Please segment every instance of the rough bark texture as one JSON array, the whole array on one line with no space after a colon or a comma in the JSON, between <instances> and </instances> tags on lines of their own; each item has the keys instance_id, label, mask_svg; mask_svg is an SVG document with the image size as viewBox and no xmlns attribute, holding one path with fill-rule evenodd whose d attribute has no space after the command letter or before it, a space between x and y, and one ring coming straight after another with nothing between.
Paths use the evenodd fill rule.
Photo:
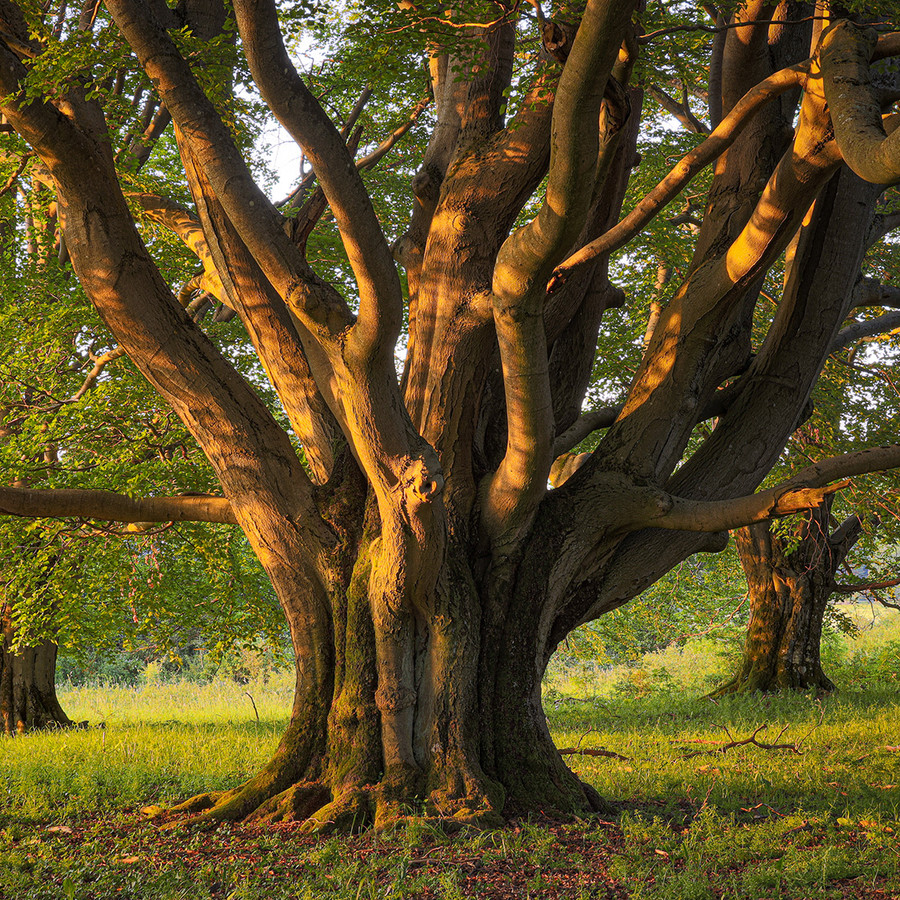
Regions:
<instances>
[{"instance_id":1,"label":"rough bark texture","mask_svg":"<svg viewBox=\"0 0 900 900\"><path fill-rule=\"evenodd\" d=\"M417 204L405 235L389 248L345 139L303 83L286 53L271 0L235 0L235 15L250 69L272 111L303 147L342 235L358 293L358 311L309 267L305 243L257 187L229 131L165 29L196 23L199 35L224 20L216 0L194 0L156 20L139 0L108 0L106 6L173 120L197 217L152 204L203 260L207 277L239 315L312 465L311 478L276 419L174 298L141 240L118 183L101 108L74 88L65 99L17 97L27 69L12 37L40 53L15 5L0 2L0 89L6 121L35 149L55 186L68 251L84 290L137 367L179 415L210 459L225 496L200 503L207 518L238 522L272 581L290 626L298 672L292 720L270 764L247 783L221 795L201 794L180 808L213 820L299 820L318 830L387 826L416 810L449 823L491 823L512 812L598 809L603 802L568 770L553 745L540 704L540 680L554 648L573 627L627 601L693 551L720 548L722 530L818 504L836 478L900 462L896 446L824 463L777 487L754 494L793 431L849 307L878 190L846 175L804 33L768 33L774 4L747 3L746 24L720 46L723 129L659 188L640 213L646 223L698 169L721 153L692 269L648 336L644 358L619 409L586 420L606 430L596 449L547 489L550 472L581 412L605 312L627 300L609 280L609 252L629 238L616 224L633 165L643 96L628 84L639 47L631 20L636 3L589 0L580 26L550 48L566 65L541 61L518 113L506 124L503 93L512 80L517 29L511 21L479 32L481 63L472 69L437 45L429 52L437 124L411 188ZM790 278L767 340L752 354L751 336L760 283L803 225ZM406 269L409 292L409 352L401 380L393 368L404 303L392 252ZM547 190L530 221L510 231L544 176ZM0 497L8 511L27 515L27 503ZM796 86L806 88L795 128ZM717 424L700 439L699 427L714 414Z\"/></svg>"},{"instance_id":2,"label":"rough bark texture","mask_svg":"<svg viewBox=\"0 0 900 900\"><path fill-rule=\"evenodd\" d=\"M790 690L832 691L835 686L822 669L820 655L822 629L827 603L835 589L836 571L861 533L861 521L854 515L833 531L830 524L830 502L826 502L808 514L794 539L777 536L769 523L756 524L735 532L735 541L747 579L751 612L742 660L733 679L715 691L713 697L736 692Z\"/></svg>"},{"instance_id":3,"label":"rough bark texture","mask_svg":"<svg viewBox=\"0 0 900 900\"><path fill-rule=\"evenodd\" d=\"M10 604L0 606L0 624L2 628L0 648L0 722L4 734L13 735L46 728L69 727L74 724L63 711L57 698L55 683L57 645L51 641L44 641L33 647L25 647L13 652L15 636Z\"/></svg>"}]
</instances>

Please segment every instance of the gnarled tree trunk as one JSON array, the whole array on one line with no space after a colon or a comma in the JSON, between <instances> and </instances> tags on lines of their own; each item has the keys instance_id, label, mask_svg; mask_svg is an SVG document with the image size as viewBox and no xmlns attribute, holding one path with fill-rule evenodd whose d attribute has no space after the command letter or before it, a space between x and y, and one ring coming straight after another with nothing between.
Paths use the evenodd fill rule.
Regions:
<instances>
[{"instance_id":1,"label":"gnarled tree trunk","mask_svg":"<svg viewBox=\"0 0 900 900\"><path fill-rule=\"evenodd\" d=\"M0 720L4 734L12 735L45 728L68 727L74 724L63 711L57 698L55 681L57 645L48 639L32 647L23 647L13 652L15 635L9 604L0 606L0 625L3 629L0 644Z\"/></svg>"},{"instance_id":2,"label":"gnarled tree trunk","mask_svg":"<svg viewBox=\"0 0 900 900\"><path fill-rule=\"evenodd\" d=\"M850 516L832 532L830 517L831 502L825 502L809 512L794 539L774 533L771 523L754 524L735 532L735 542L747 579L750 604L750 618L742 658L735 677L714 692L713 696L750 691L802 690L831 691L835 686L822 669L820 649L824 617L828 601L835 589L835 574L862 531L858 516Z\"/></svg>"}]
</instances>

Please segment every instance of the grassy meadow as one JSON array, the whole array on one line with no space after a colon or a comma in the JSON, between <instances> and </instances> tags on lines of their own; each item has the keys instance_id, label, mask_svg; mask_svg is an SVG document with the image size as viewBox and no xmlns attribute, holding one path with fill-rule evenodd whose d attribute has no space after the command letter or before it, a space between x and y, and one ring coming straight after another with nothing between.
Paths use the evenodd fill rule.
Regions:
<instances>
[{"instance_id":1,"label":"grassy meadow","mask_svg":"<svg viewBox=\"0 0 900 900\"><path fill-rule=\"evenodd\" d=\"M137 688L63 687L59 696L70 717L91 723L83 730L0 738L0 900L143 900L271 898L496 898L657 898L666 900L852 898L900 898L900 613L890 613L854 638L834 637L827 642L826 669L842 689L834 696L739 697L712 702L702 696L728 672L720 644L704 638L646 656L632 665L604 668L563 656L553 662L545 686L545 705L552 732L574 770L614 804L616 813L573 822L537 817L494 831L446 835L420 819L394 834L312 838L291 827L160 828L139 814L145 804L170 804L202 790L229 787L250 775L270 756L285 726L292 679L280 675L265 682L149 683Z\"/></svg>"}]
</instances>

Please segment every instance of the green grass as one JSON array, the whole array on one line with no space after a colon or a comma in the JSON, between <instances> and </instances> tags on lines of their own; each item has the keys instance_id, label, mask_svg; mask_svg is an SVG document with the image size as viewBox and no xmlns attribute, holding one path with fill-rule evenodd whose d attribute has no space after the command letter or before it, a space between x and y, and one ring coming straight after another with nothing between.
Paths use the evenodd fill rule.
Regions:
<instances>
[{"instance_id":1,"label":"green grass","mask_svg":"<svg viewBox=\"0 0 900 900\"><path fill-rule=\"evenodd\" d=\"M201 790L229 787L252 773L270 757L285 724L292 688L288 677L265 684L151 685L139 689L81 688L61 691L62 704L72 717L93 724L85 730L0 739L0 900L50 900L302 898L566 898L806 900L810 898L900 898L900 667L890 668L892 645L900 636L900 616L890 616L856 638L831 642L828 671L845 689L831 697L734 697L715 702L698 698L728 671L712 642L699 641L587 679L589 667L555 663L544 697L550 725L559 746L613 751L617 756L569 755L570 766L620 809L616 817L571 822L521 821L499 831L447 836L419 819L397 834L313 840L291 827L160 830L139 815L140 805L173 803ZM726 743L748 738L760 725L759 743L793 744L800 753L743 745L721 752ZM877 678L865 677L865 661L876 661Z\"/></svg>"}]
</instances>

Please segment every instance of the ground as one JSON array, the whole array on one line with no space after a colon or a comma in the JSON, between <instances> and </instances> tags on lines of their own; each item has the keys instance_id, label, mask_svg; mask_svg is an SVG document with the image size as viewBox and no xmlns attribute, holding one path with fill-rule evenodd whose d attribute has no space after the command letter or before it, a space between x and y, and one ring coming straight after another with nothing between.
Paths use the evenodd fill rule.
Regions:
<instances>
[{"instance_id":1,"label":"ground","mask_svg":"<svg viewBox=\"0 0 900 900\"><path fill-rule=\"evenodd\" d=\"M565 821L539 817L511 822L505 829L447 835L413 816L408 827L395 833L323 838L302 835L296 826L165 829L141 816L141 805L173 802L202 788L221 788L251 774L277 740L291 689L281 682L152 685L135 688L88 688L63 690L66 707L103 728L4 739L0 745L0 900L372 900L458 898L577 900L805 900L809 898L900 899L900 669L900 616L878 641L831 641L829 665L842 689L836 696L738 697L715 702L699 699L729 664L717 661L716 646L702 640L646 658L635 665L601 673L591 666L557 665L544 700L557 746L584 752L566 755L574 769L616 805L616 815ZM757 743L787 745L774 751L752 743L726 748L764 726Z\"/></svg>"}]
</instances>

